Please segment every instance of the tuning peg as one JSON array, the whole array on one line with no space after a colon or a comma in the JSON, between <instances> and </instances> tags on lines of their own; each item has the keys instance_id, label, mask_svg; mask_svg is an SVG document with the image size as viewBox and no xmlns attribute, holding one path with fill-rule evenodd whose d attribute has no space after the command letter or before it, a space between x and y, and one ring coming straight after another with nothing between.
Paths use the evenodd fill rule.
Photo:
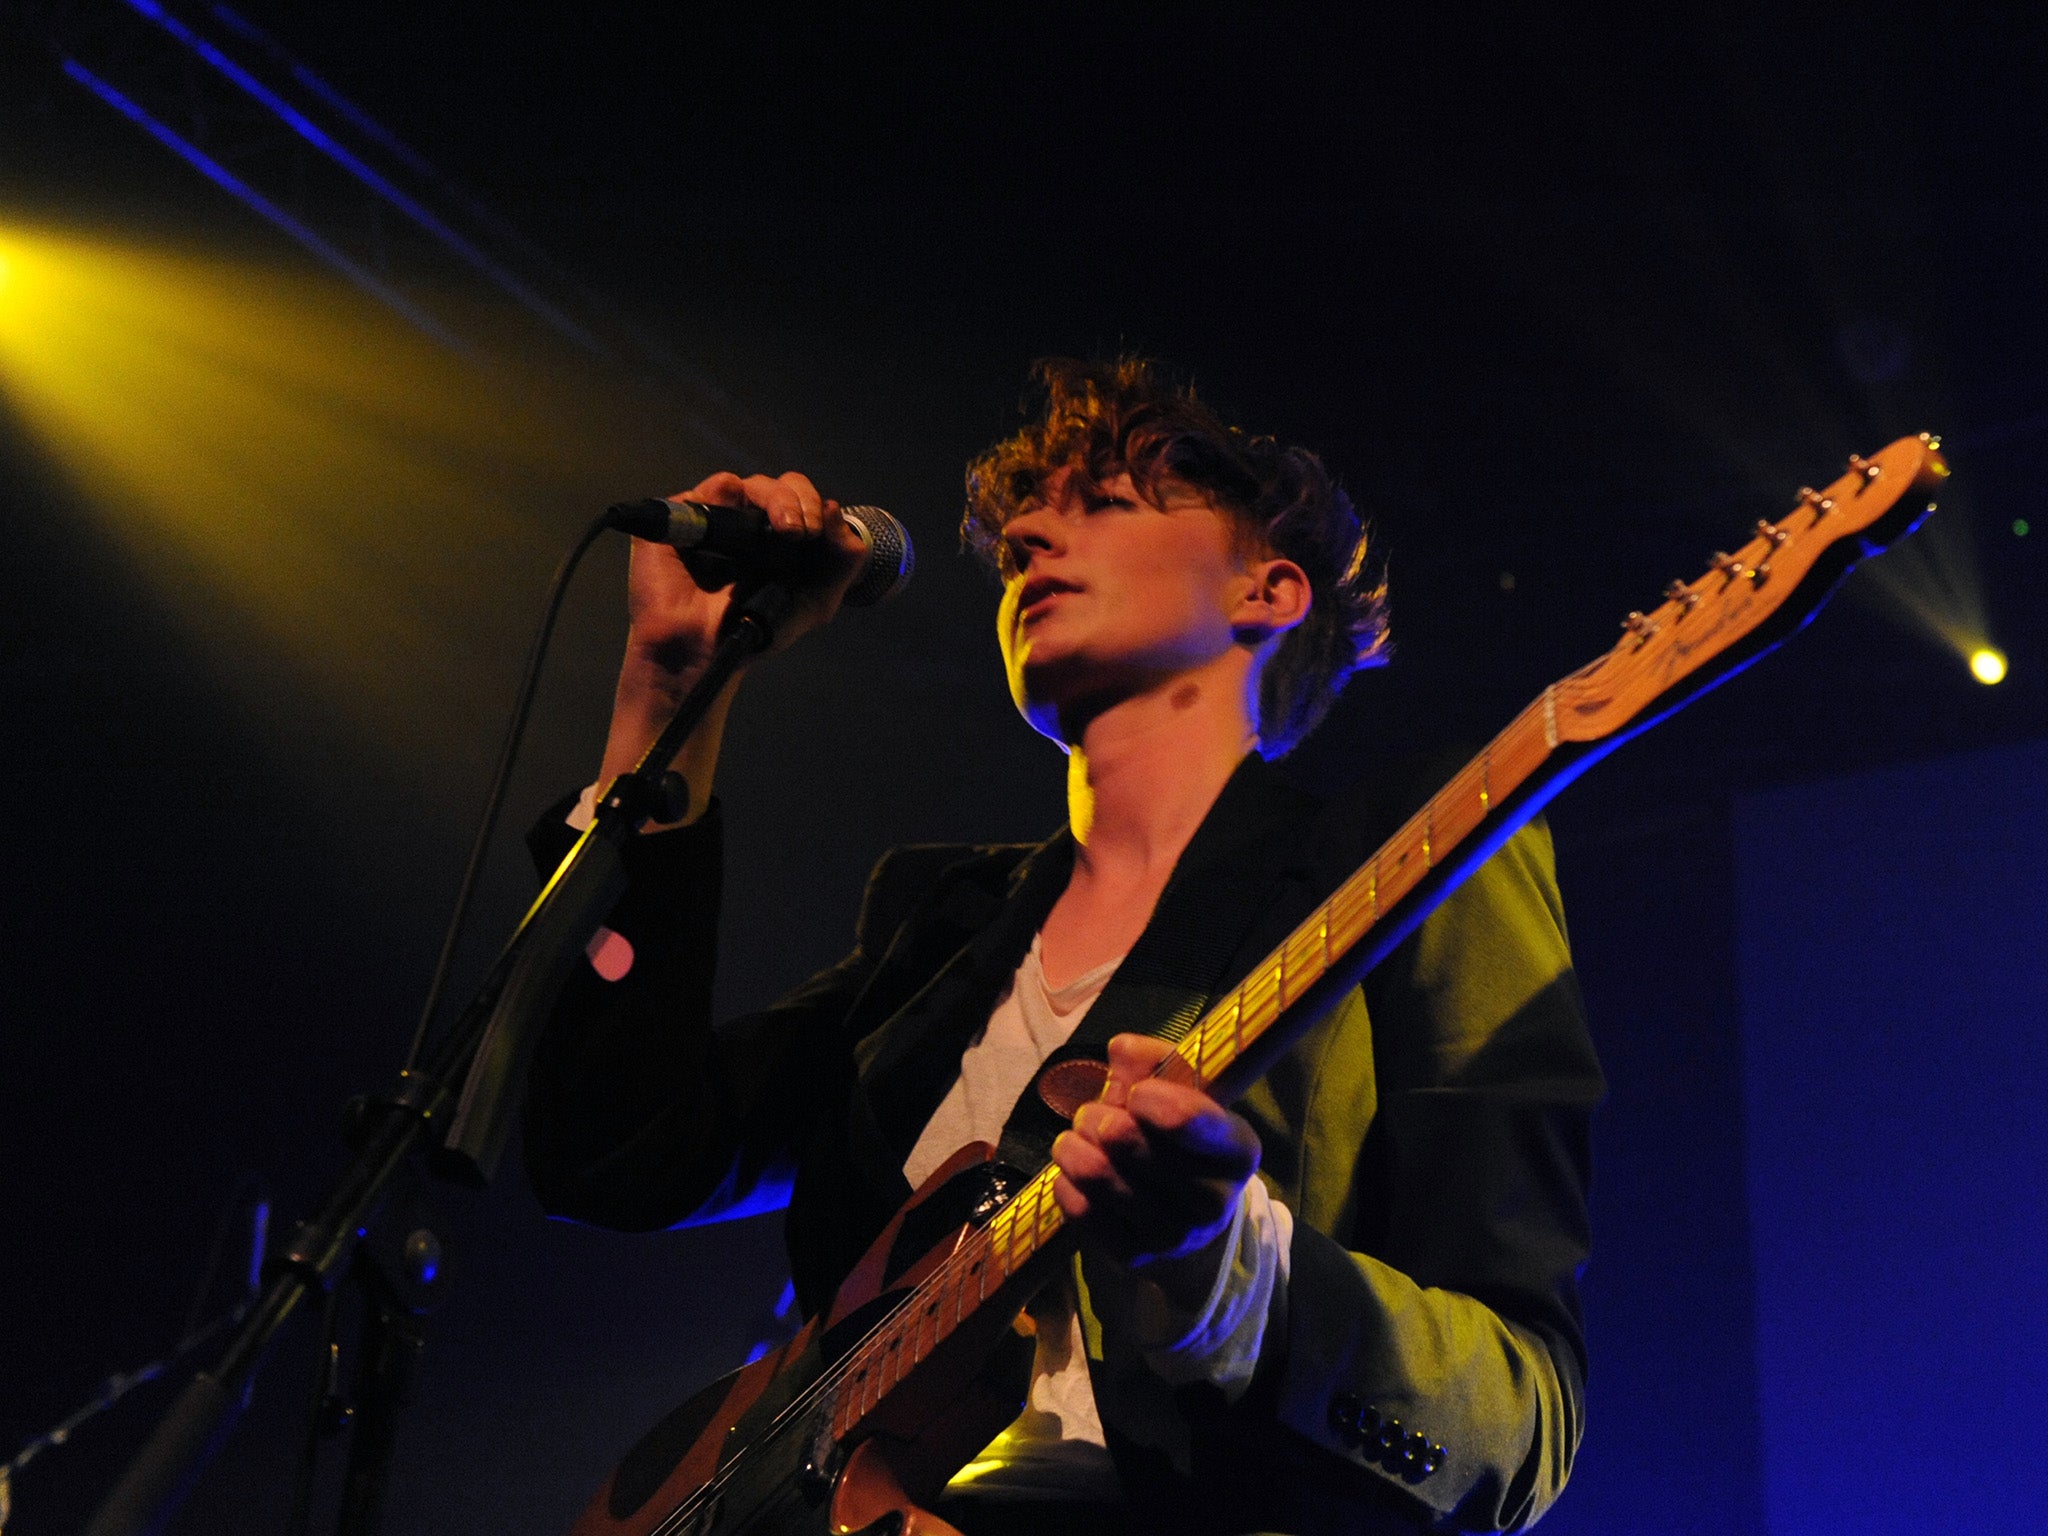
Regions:
<instances>
[{"instance_id":1,"label":"tuning peg","mask_svg":"<svg viewBox=\"0 0 2048 1536\"><path fill-rule=\"evenodd\" d=\"M1932 451L1939 451L1941 444L1941 439L1938 435L1927 432L1920 432L1917 437Z\"/></svg>"},{"instance_id":2,"label":"tuning peg","mask_svg":"<svg viewBox=\"0 0 2048 1536\"><path fill-rule=\"evenodd\" d=\"M1882 474L1882 466L1859 455L1851 455L1848 461L1848 469L1863 476L1866 481L1874 481Z\"/></svg>"},{"instance_id":3,"label":"tuning peg","mask_svg":"<svg viewBox=\"0 0 2048 1536\"><path fill-rule=\"evenodd\" d=\"M1833 500L1810 487L1801 487L1798 493L1798 501L1800 505L1813 510L1816 522L1833 510L1834 504Z\"/></svg>"},{"instance_id":4,"label":"tuning peg","mask_svg":"<svg viewBox=\"0 0 2048 1536\"><path fill-rule=\"evenodd\" d=\"M1730 581L1737 580L1754 573L1735 557L1723 552L1716 552L1710 563L1711 569L1728 577Z\"/></svg>"},{"instance_id":5,"label":"tuning peg","mask_svg":"<svg viewBox=\"0 0 2048 1536\"><path fill-rule=\"evenodd\" d=\"M1688 613L1701 600L1700 594L1682 581L1674 579L1665 588L1662 595L1668 600L1675 601L1682 605L1682 613Z\"/></svg>"},{"instance_id":6,"label":"tuning peg","mask_svg":"<svg viewBox=\"0 0 2048 1536\"><path fill-rule=\"evenodd\" d=\"M1786 530L1766 520L1760 519L1755 525L1755 533L1771 546L1765 557L1750 573L1753 579L1760 583L1768 577L1774 552L1786 542L1790 535Z\"/></svg>"},{"instance_id":7,"label":"tuning peg","mask_svg":"<svg viewBox=\"0 0 2048 1536\"><path fill-rule=\"evenodd\" d=\"M1631 611L1623 622L1621 627L1626 632L1635 636L1641 641L1646 642L1659 631L1659 626L1640 611Z\"/></svg>"}]
</instances>

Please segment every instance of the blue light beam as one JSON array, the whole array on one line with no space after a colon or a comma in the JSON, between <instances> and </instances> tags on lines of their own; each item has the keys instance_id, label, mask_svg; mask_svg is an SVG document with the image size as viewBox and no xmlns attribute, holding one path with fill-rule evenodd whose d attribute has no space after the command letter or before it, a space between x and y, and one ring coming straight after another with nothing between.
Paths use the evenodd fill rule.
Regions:
<instances>
[{"instance_id":1,"label":"blue light beam","mask_svg":"<svg viewBox=\"0 0 2048 1536\"><path fill-rule=\"evenodd\" d=\"M146 111L140 105L76 61L66 56L62 61L62 71L283 232L325 264L400 315L433 340L466 357L471 350L428 312L299 220L234 175L227 168Z\"/></svg>"},{"instance_id":2,"label":"blue light beam","mask_svg":"<svg viewBox=\"0 0 2048 1536\"><path fill-rule=\"evenodd\" d=\"M278 94L163 8L156 0L126 0L133 10L158 26L307 141L312 146L516 300L576 344L601 355L606 349L592 333L562 312L346 148Z\"/></svg>"}]
</instances>

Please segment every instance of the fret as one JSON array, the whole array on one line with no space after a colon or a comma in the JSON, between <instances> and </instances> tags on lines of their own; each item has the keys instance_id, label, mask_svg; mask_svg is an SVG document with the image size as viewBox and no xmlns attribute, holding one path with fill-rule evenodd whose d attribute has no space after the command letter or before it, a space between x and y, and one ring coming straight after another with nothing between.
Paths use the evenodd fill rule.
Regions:
<instances>
[{"instance_id":1,"label":"fret","mask_svg":"<svg viewBox=\"0 0 2048 1536\"><path fill-rule=\"evenodd\" d=\"M914 1327L915 1315L906 1305L892 1321L889 1351L892 1378L891 1387L898 1385L906 1378L915 1362L911 1346L912 1340L910 1330Z\"/></svg>"},{"instance_id":2,"label":"fret","mask_svg":"<svg viewBox=\"0 0 2048 1536\"><path fill-rule=\"evenodd\" d=\"M1001 1272L998 1278L1000 1283L1015 1273L1022 1261L1018 1253L1019 1234L1022 1224L1022 1207L1029 1194L1028 1185L1004 1207L997 1219L1001 1224L1000 1241Z\"/></svg>"},{"instance_id":3,"label":"fret","mask_svg":"<svg viewBox=\"0 0 2048 1536\"><path fill-rule=\"evenodd\" d=\"M1247 992L1244 1021L1254 1038L1280 1013L1277 992L1277 976L1269 970L1262 970L1259 978L1260 984ZM1266 983L1270 976L1273 984L1270 988Z\"/></svg>"},{"instance_id":4,"label":"fret","mask_svg":"<svg viewBox=\"0 0 2048 1536\"><path fill-rule=\"evenodd\" d=\"M895 1330L883 1322L883 1330L874 1342L874 1400L878 1403L894 1391L899 1379L895 1373Z\"/></svg>"},{"instance_id":5,"label":"fret","mask_svg":"<svg viewBox=\"0 0 2048 1536\"><path fill-rule=\"evenodd\" d=\"M1043 1209L1047 1202L1049 1183L1042 1174L1030 1182L1019 1197L1026 1208L1021 1218L1022 1254L1012 1271L1013 1275L1019 1271L1024 1263L1037 1251L1043 1222Z\"/></svg>"},{"instance_id":6,"label":"fret","mask_svg":"<svg viewBox=\"0 0 2048 1536\"><path fill-rule=\"evenodd\" d=\"M937 1316L943 1297L943 1280L936 1295L926 1298L922 1285L910 1299L908 1305L919 1309L913 1321L910 1343L913 1362L920 1362L929 1356L939 1339Z\"/></svg>"},{"instance_id":7,"label":"fret","mask_svg":"<svg viewBox=\"0 0 2048 1536\"><path fill-rule=\"evenodd\" d=\"M1268 1002L1277 996L1279 983L1278 969L1270 956L1253 974L1247 981L1245 988L1245 1002L1247 1014L1256 1015L1262 1013Z\"/></svg>"},{"instance_id":8,"label":"fret","mask_svg":"<svg viewBox=\"0 0 2048 1536\"><path fill-rule=\"evenodd\" d=\"M1014 1198L997 1213L992 1226L995 1249L991 1259L999 1266L998 1285L1016 1270L1013 1255L1014 1236L1019 1220L1018 1199Z\"/></svg>"},{"instance_id":9,"label":"fret","mask_svg":"<svg viewBox=\"0 0 2048 1536\"><path fill-rule=\"evenodd\" d=\"M1372 925L1372 893L1362 873L1355 875L1341 887L1328 904L1332 919L1333 939L1336 949L1343 950L1356 942Z\"/></svg>"},{"instance_id":10,"label":"fret","mask_svg":"<svg viewBox=\"0 0 2048 1536\"><path fill-rule=\"evenodd\" d=\"M1361 939L1371 926L1361 905L1347 914L1338 903L1332 902L1333 917L1330 936L1330 946L1333 954L1340 954L1347 951Z\"/></svg>"},{"instance_id":11,"label":"fret","mask_svg":"<svg viewBox=\"0 0 2048 1536\"><path fill-rule=\"evenodd\" d=\"M1299 927L1283 946L1283 974L1280 995L1284 1006L1291 1006L1320 976L1327 967L1326 961L1318 961L1324 949L1325 935L1323 925L1308 921Z\"/></svg>"},{"instance_id":12,"label":"fret","mask_svg":"<svg viewBox=\"0 0 2048 1536\"><path fill-rule=\"evenodd\" d=\"M968 1292L974 1270L972 1266L978 1234L970 1231L955 1258L952 1270L951 1292L953 1304L952 1316L946 1328L949 1333L959 1327L971 1309Z\"/></svg>"},{"instance_id":13,"label":"fret","mask_svg":"<svg viewBox=\"0 0 2048 1536\"><path fill-rule=\"evenodd\" d=\"M873 1395L875 1381L876 1361L871 1350L863 1349L860 1355L861 1364L856 1373L857 1389L855 1397L855 1419L863 1417L869 1412L875 1399Z\"/></svg>"},{"instance_id":14,"label":"fret","mask_svg":"<svg viewBox=\"0 0 2048 1536\"><path fill-rule=\"evenodd\" d=\"M928 1357L945 1335L946 1323L944 1315L947 1287L951 1277L942 1270L919 1291L929 1290L931 1294L924 1299L924 1314L920 1322L917 1338L917 1353L920 1360Z\"/></svg>"},{"instance_id":15,"label":"fret","mask_svg":"<svg viewBox=\"0 0 2048 1536\"><path fill-rule=\"evenodd\" d=\"M1024 1208L1020 1218L1021 1255L1018 1261L1018 1270L1037 1252L1043 1223L1044 1208L1048 1199L1050 1183L1042 1174L1030 1182L1022 1193Z\"/></svg>"}]
</instances>

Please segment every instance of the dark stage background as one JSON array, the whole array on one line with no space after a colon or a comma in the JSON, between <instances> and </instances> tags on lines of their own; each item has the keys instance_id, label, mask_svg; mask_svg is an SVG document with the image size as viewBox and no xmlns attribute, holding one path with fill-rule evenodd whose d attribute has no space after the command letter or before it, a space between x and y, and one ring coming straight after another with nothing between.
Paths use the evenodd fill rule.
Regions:
<instances>
[{"instance_id":1,"label":"dark stage background","mask_svg":"<svg viewBox=\"0 0 2048 1536\"><path fill-rule=\"evenodd\" d=\"M1966 1326L1938 1374L1879 1327L1844 1328L1829 1358L1885 1404L1854 1419L1774 1352L1803 1210L1755 1164L1760 1091L1780 1129L1805 1105L1758 1071L1796 1035L1856 1040L1861 955L1906 957L1916 1041L1985 1062L2036 1056L2041 887L1969 851L2040 845L2048 514L2034 470L2048 440L2048 197L2040 154L2048 33L2037 7L1889 5L1709 18L1688 7L1576 21L1524 9L989 7L942 15L632 5L563 9L249 2L240 9L686 361L688 381L571 355L486 291L431 290L491 339L476 363L427 345L59 73L45 38L82 7L8 5L0 65L0 234L56 225L130 252L169 251L272 307L164 342L161 401L139 369L108 374L164 432L83 452L48 433L22 376L0 376L0 712L8 875L0 905L0 1456L178 1337L222 1209L253 1173L288 1221L340 1166L339 1106L397 1069L424 988L547 571L602 504L684 486L723 463L712 433L907 521L925 561L908 596L761 666L737 710L722 781L741 863L730 883L722 1004L757 1004L840 952L872 857L899 840L1041 836L1061 817L1061 763L1008 709L989 632L994 587L951 547L963 460L1008 426L1031 357L1132 348L1171 358L1246 423L1319 448L1374 518L1392 566L1398 660L1360 681L1296 766L1324 783L1393 752L1489 734L1544 684L1611 645L1619 619L1859 452L1923 427L1944 433L1958 475L1935 522L1783 653L1594 771L1553 812L1577 956L1613 1091L1600 1125L1590 1430L1573 1484L1546 1530L1718 1535L1884 1526L1860 1472L1882 1462L1965 1492L2039 1456L2028 1401L1955 1403L2011 1354L1996 1325ZM636 1239L546 1223L513 1176L485 1195L421 1188L451 1254L395 1476L393 1532L559 1532L623 1444L764 1328L782 1282L776 1218ZM1797 1057L1830 1146L1800 1197L1870 1208L1855 1255L1799 1294L1808 1320L1865 1318L1910 1268L1916 1305L1991 1294L1981 1318L2015 1315L2013 1255L2042 1256L2024 1185L2040 1154L1992 1131L2039 1108L2039 1071L1985 1097L1910 1070L1835 1095L1828 1065ZM532 890L509 830L594 770L621 627L621 549L601 548L577 583L464 965L468 975ZM178 1526L189 1532L281 1529L317 1343L305 1321L281 1340L238 1435ZM74 1530L169 1398L156 1383L21 1473L11 1531ZM1897 1170L2015 1192L1880 1219ZM1942 882L1884 885L1925 806L1946 806ZM1951 642L1973 622L2012 659L1998 688L1974 683ZM1914 1529L2014 1530L1945 1499ZM1866 898L1818 926L1813 905L1848 883Z\"/></svg>"}]
</instances>

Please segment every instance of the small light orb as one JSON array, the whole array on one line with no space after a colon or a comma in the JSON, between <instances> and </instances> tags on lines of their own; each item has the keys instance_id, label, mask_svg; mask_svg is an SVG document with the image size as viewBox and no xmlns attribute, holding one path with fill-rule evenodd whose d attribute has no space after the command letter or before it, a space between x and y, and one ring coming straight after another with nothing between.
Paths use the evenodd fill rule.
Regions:
<instances>
[{"instance_id":1,"label":"small light orb","mask_svg":"<svg viewBox=\"0 0 2048 1536\"><path fill-rule=\"evenodd\" d=\"M1970 669L1978 681L1986 685L1995 685L2003 680L2007 672L2007 662L2003 653L1989 647L1979 647L1970 657Z\"/></svg>"},{"instance_id":2,"label":"small light orb","mask_svg":"<svg viewBox=\"0 0 2048 1536\"><path fill-rule=\"evenodd\" d=\"M2024 518L2018 518L2012 522L2012 531L2015 536L2026 537L2030 531L2030 522Z\"/></svg>"}]
</instances>

